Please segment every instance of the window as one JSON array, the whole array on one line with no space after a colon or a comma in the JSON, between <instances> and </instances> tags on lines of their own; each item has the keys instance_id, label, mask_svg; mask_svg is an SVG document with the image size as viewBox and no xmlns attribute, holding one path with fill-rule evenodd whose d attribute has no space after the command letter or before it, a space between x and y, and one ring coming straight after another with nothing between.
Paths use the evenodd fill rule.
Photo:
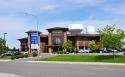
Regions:
<instances>
[{"instance_id":1,"label":"window","mask_svg":"<svg viewBox=\"0 0 125 77\"><path fill-rule=\"evenodd\" d=\"M54 36L53 39L53 43L54 45L58 45L63 44L63 37L61 36Z\"/></svg>"},{"instance_id":2,"label":"window","mask_svg":"<svg viewBox=\"0 0 125 77\"><path fill-rule=\"evenodd\" d=\"M56 30L52 31L52 34L62 34L64 32L61 30Z\"/></svg>"}]
</instances>

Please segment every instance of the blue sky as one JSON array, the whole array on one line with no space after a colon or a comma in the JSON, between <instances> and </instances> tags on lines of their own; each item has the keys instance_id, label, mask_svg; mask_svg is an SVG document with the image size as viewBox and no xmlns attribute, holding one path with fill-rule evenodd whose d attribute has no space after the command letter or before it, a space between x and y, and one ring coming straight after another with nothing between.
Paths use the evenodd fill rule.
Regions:
<instances>
[{"instance_id":1,"label":"blue sky","mask_svg":"<svg viewBox=\"0 0 125 77\"><path fill-rule=\"evenodd\" d=\"M0 28L0 37L4 38L3 37L3 33L5 32L9 33L6 36L7 43L11 48L15 47L19 48L20 42L16 39L28 36L25 33L26 31L31 30L35 30L36 28L36 22L38 19L39 23L39 30L45 34L47 34L47 32L45 29L50 27L61 26L66 27L69 25L67 24L72 24L79 23L84 25L84 27L88 26L89 25L94 25L96 29L101 28L107 25L111 25L116 24L116 26L123 29L124 31L125 27L125 0L0 0Z\"/></svg>"}]
</instances>

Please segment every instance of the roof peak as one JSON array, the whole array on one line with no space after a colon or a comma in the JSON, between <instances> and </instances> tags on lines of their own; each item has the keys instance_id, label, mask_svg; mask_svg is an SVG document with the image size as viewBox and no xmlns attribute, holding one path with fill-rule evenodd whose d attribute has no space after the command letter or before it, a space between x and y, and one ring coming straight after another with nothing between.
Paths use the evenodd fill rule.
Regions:
<instances>
[{"instance_id":1,"label":"roof peak","mask_svg":"<svg viewBox=\"0 0 125 77\"><path fill-rule=\"evenodd\" d=\"M24 33L38 33L36 32L41 33L40 31L36 30L30 30Z\"/></svg>"}]
</instances>

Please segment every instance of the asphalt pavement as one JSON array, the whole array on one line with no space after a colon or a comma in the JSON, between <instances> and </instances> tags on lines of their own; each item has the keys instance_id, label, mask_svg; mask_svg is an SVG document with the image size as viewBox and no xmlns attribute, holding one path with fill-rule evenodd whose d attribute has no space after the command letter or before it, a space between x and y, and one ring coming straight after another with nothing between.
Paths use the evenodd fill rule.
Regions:
<instances>
[{"instance_id":1,"label":"asphalt pavement","mask_svg":"<svg viewBox=\"0 0 125 77\"><path fill-rule=\"evenodd\" d=\"M125 65L103 65L83 64L70 64L58 63L60 64L56 63L47 63L31 62L27 62L23 61L19 62L13 61L0 61L0 72L2 73L6 73L13 74L18 76L29 77L125 77ZM0 76L1 77L2 77L4 76Z\"/></svg>"}]
</instances>

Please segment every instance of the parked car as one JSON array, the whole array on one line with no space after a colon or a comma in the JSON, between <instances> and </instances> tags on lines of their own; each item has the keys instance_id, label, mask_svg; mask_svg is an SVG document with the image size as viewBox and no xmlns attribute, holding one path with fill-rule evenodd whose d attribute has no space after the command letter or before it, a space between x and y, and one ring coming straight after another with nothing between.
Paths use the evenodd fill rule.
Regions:
<instances>
[{"instance_id":1,"label":"parked car","mask_svg":"<svg viewBox=\"0 0 125 77\"><path fill-rule=\"evenodd\" d=\"M81 49L77 52L82 53L83 51L83 49Z\"/></svg>"},{"instance_id":2,"label":"parked car","mask_svg":"<svg viewBox=\"0 0 125 77\"><path fill-rule=\"evenodd\" d=\"M24 54L28 54L28 51L22 51L19 53Z\"/></svg>"},{"instance_id":3,"label":"parked car","mask_svg":"<svg viewBox=\"0 0 125 77\"><path fill-rule=\"evenodd\" d=\"M84 52L86 53L88 53L92 50L89 49L85 49Z\"/></svg>"},{"instance_id":4,"label":"parked car","mask_svg":"<svg viewBox=\"0 0 125 77\"><path fill-rule=\"evenodd\" d=\"M99 51L103 53L107 53L107 49L105 48L101 48Z\"/></svg>"},{"instance_id":5,"label":"parked car","mask_svg":"<svg viewBox=\"0 0 125 77\"><path fill-rule=\"evenodd\" d=\"M110 48L106 49L108 48L103 48L99 50L101 51L99 52L105 53L118 52L118 50L116 49L112 49Z\"/></svg>"},{"instance_id":6,"label":"parked car","mask_svg":"<svg viewBox=\"0 0 125 77\"><path fill-rule=\"evenodd\" d=\"M4 54L0 54L0 57L2 57L6 56L5 52Z\"/></svg>"},{"instance_id":7,"label":"parked car","mask_svg":"<svg viewBox=\"0 0 125 77\"><path fill-rule=\"evenodd\" d=\"M9 56L21 54L20 53L19 51L8 51L8 52L4 54L7 56Z\"/></svg>"},{"instance_id":8,"label":"parked car","mask_svg":"<svg viewBox=\"0 0 125 77\"><path fill-rule=\"evenodd\" d=\"M88 49L81 49L77 52L82 53L88 53L92 50Z\"/></svg>"},{"instance_id":9,"label":"parked car","mask_svg":"<svg viewBox=\"0 0 125 77\"><path fill-rule=\"evenodd\" d=\"M125 47L121 47L116 49L118 50L116 51L121 52L125 52Z\"/></svg>"},{"instance_id":10,"label":"parked car","mask_svg":"<svg viewBox=\"0 0 125 77\"><path fill-rule=\"evenodd\" d=\"M6 56L10 56L14 55L14 52L10 51L9 50L6 54L5 52Z\"/></svg>"}]
</instances>

